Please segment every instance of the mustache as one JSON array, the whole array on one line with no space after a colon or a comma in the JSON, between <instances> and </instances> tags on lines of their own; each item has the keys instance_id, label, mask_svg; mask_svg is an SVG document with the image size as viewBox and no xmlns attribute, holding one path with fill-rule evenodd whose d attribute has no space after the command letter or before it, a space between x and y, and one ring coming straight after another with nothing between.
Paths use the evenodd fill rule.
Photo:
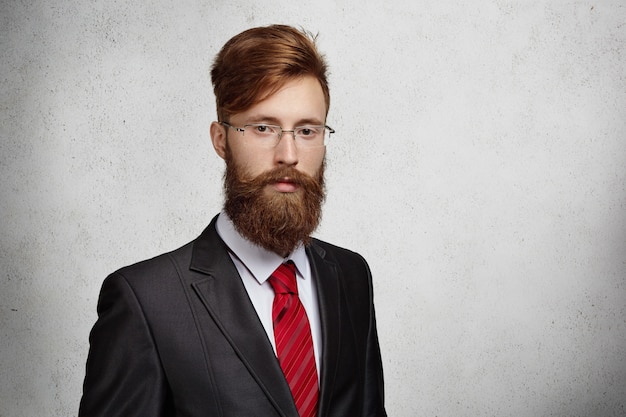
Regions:
<instances>
[{"instance_id":1,"label":"mustache","mask_svg":"<svg viewBox=\"0 0 626 417\"><path fill-rule=\"evenodd\" d=\"M237 178L241 183L247 185L253 185L259 187L263 187L267 185L270 185L288 178L289 181L300 186L314 186L318 181L313 177L308 174L298 170L296 168L286 166L284 167L280 167L264 172L254 177Z\"/></svg>"}]
</instances>

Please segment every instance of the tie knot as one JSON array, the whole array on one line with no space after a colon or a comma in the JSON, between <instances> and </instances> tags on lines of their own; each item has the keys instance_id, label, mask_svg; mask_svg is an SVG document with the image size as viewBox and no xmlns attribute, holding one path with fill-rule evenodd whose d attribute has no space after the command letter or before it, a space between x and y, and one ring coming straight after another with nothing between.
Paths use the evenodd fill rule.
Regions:
<instances>
[{"instance_id":1,"label":"tie knot","mask_svg":"<svg viewBox=\"0 0 626 417\"><path fill-rule=\"evenodd\" d=\"M272 274L269 279L270 284L272 285L273 289L276 294L283 293L298 294L295 272L295 264L291 261L289 261L280 265Z\"/></svg>"}]
</instances>

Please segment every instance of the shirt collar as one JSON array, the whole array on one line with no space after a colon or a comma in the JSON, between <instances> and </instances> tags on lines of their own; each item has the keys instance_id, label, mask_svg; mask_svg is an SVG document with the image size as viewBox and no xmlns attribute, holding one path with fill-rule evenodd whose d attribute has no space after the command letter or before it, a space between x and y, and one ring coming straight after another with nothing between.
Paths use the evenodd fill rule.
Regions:
<instances>
[{"instance_id":1,"label":"shirt collar","mask_svg":"<svg viewBox=\"0 0 626 417\"><path fill-rule=\"evenodd\" d=\"M217 219L216 228L219 235L234 256L238 258L260 284L263 284L276 269L283 263L289 260L293 261L298 272L297 276L302 278L307 275L304 271L308 271L308 262L305 249L300 243L294 251L284 258L277 254L259 246L251 242L240 234L236 229L232 221L226 213L222 211Z\"/></svg>"}]
</instances>

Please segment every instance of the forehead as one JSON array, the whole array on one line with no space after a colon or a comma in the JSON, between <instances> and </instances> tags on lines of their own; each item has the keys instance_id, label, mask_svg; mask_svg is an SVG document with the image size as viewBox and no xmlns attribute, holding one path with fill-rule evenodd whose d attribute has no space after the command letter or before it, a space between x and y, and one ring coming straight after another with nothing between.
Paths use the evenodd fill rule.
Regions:
<instances>
[{"instance_id":1,"label":"forehead","mask_svg":"<svg viewBox=\"0 0 626 417\"><path fill-rule=\"evenodd\" d=\"M306 76L289 80L275 92L246 110L231 116L231 121L246 122L258 122L295 123L304 121L324 124L327 109L323 90L318 80L310 76Z\"/></svg>"}]
</instances>

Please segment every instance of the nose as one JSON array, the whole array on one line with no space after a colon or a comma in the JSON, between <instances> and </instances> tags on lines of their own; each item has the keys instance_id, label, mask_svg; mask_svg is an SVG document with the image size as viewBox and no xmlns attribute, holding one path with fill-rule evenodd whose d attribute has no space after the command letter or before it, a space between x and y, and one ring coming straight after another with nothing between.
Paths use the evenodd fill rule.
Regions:
<instances>
[{"instance_id":1,"label":"nose","mask_svg":"<svg viewBox=\"0 0 626 417\"><path fill-rule=\"evenodd\" d=\"M295 141L294 132L292 131L283 131L278 143L275 148L275 163L278 165L282 165L295 166L298 162L298 158L297 149Z\"/></svg>"}]
</instances>

